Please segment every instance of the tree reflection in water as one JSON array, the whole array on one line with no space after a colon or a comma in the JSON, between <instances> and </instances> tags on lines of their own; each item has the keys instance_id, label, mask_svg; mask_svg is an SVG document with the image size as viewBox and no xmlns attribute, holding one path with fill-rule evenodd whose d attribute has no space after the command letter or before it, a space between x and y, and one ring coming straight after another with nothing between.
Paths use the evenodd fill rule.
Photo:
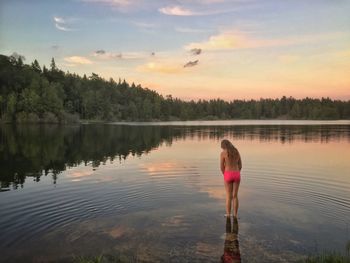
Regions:
<instances>
[{"instance_id":1,"label":"tree reflection in water","mask_svg":"<svg viewBox=\"0 0 350 263\"><path fill-rule=\"evenodd\" d=\"M311 142L317 141L324 143L334 140L346 139L350 140L350 125L302 125L298 126L282 125L250 125L228 126L189 126L121 125L99 124L95 125L61 126L51 125L4 125L0 126L0 137L1 141L0 148L0 191L7 191L11 185L14 190L19 186L23 187L25 180L29 177L38 182L42 176L51 175L55 184L60 173L68 168L83 164L91 164L94 168L113 159L122 160L132 156L140 156L148 153L162 145L170 146L175 141L189 139L208 140L217 140L225 137L237 140L278 141L283 144L296 141Z\"/></svg>"}]
</instances>

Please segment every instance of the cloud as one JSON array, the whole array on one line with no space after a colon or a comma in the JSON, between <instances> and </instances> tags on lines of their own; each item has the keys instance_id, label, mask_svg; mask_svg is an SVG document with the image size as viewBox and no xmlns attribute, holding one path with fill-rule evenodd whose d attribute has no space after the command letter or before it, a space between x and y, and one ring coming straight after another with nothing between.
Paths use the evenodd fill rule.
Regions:
<instances>
[{"instance_id":1,"label":"cloud","mask_svg":"<svg viewBox=\"0 0 350 263\"><path fill-rule=\"evenodd\" d=\"M240 32L224 32L217 35L212 36L206 41L194 43L190 43L190 44L186 46L186 49L191 50L196 48L200 48L206 50L212 50L231 49L248 47L252 45L256 45L256 43L255 43L244 34Z\"/></svg>"},{"instance_id":2,"label":"cloud","mask_svg":"<svg viewBox=\"0 0 350 263\"><path fill-rule=\"evenodd\" d=\"M173 74L179 73L183 70L182 69L180 66L171 64L166 64L158 62L150 62L148 63L137 67L137 70L143 72L149 72L158 73Z\"/></svg>"},{"instance_id":3,"label":"cloud","mask_svg":"<svg viewBox=\"0 0 350 263\"><path fill-rule=\"evenodd\" d=\"M104 50L98 50L94 52L96 53L95 54L101 55L99 54L104 54L107 52Z\"/></svg>"},{"instance_id":4,"label":"cloud","mask_svg":"<svg viewBox=\"0 0 350 263\"><path fill-rule=\"evenodd\" d=\"M68 28L57 23L55 23L55 27L59 30L64 31L72 31L72 29Z\"/></svg>"},{"instance_id":5,"label":"cloud","mask_svg":"<svg viewBox=\"0 0 350 263\"><path fill-rule=\"evenodd\" d=\"M159 8L159 12L160 12L167 15L180 16L187 16L200 15L188 9L186 9L180 6L169 6L167 7Z\"/></svg>"},{"instance_id":6,"label":"cloud","mask_svg":"<svg viewBox=\"0 0 350 263\"><path fill-rule=\"evenodd\" d=\"M295 36L288 37L282 38L273 38L269 39L265 38L258 38L244 32L236 31L226 31L220 33L216 35L211 36L208 40L201 42L194 42L189 44L184 48L187 50L191 50L195 48L200 48L204 50L227 50L236 49L251 48L272 47L285 46L303 44L310 43L314 43L326 40L338 38L340 36L344 35L344 33L338 32L334 33L313 35Z\"/></svg>"},{"instance_id":7,"label":"cloud","mask_svg":"<svg viewBox=\"0 0 350 263\"><path fill-rule=\"evenodd\" d=\"M127 6L132 4L132 0L81 0L82 2L95 3L99 3L106 4L114 6L123 6L121 7Z\"/></svg>"},{"instance_id":8,"label":"cloud","mask_svg":"<svg viewBox=\"0 0 350 263\"><path fill-rule=\"evenodd\" d=\"M93 53L93 56L98 58L107 60L120 59L132 60L133 59L145 59L150 57L155 56L155 53L154 52L148 53L150 52L128 52L120 53L108 52L104 50L98 50Z\"/></svg>"},{"instance_id":9,"label":"cloud","mask_svg":"<svg viewBox=\"0 0 350 263\"><path fill-rule=\"evenodd\" d=\"M87 58L80 56L72 56L70 57L63 58L65 59L63 60L69 63L74 64L86 65L93 64L93 62Z\"/></svg>"},{"instance_id":10,"label":"cloud","mask_svg":"<svg viewBox=\"0 0 350 263\"><path fill-rule=\"evenodd\" d=\"M226 0L200 0L202 4L203 3L208 4L221 3L226 2Z\"/></svg>"},{"instance_id":11,"label":"cloud","mask_svg":"<svg viewBox=\"0 0 350 263\"><path fill-rule=\"evenodd\" d=\"M215 15L219 14L228 13L235 11L237 11L238 7L234 8L216 9L210 8L209 11L207 6L204 10L201 10L197 11L189 9L179 5L175 5L177 6L169 6L163 7L158 9L159 12L166 15L177 16L198 16Z\"/></svg>"},{"instance_id":12,"label":"cloud","mask_svg":"<svg viewBox=\"0 0 350 263\"><path fill-rule=\"evenodd\" d=\"M65 31L73 31L73 29L66 26L67 22L64 18L56 16L53 17L53 18L55 26L58 30Z\"/></svg>"},{"instance_id":13,"label":"cloud","mask_svg":"<svg viewBox=\"0 0 350 263\"><path fill-rule=\"evenodd\" d=\"M193 54L191 55L200 55L202 51L202 49L200 48L194 48L189 51Z\"/></svg>"},{"instance_id":14,"label":"cloud","mask_svg":"<svg viewBox=\"0 0 350 263\"><path fill-rule=\"evenodd\" d=\"M188 67L192 67L198 65L199 60L194 60L196 61L190 61L186 63L183 67L185 68Z\"/></svg>"},{"instance_id":15,"label":"cloud","mask_svg":"<svg viewBox=\"0 0 350 263\"><path fill-rule=\"evenodd\" d=\"M63 18L59 17L54 17L54 21L57 23L65 23L65 20Z\"/></svg>"},{"instance_id":16,"label":"cloud","mask_svg":"<svg viewBox=\"0 0 350 263\"><path fill-rule=\"evenodd\" d=\"M115 53L107 52L104 50L98 50L94 52L93 55L94 56L98 58L105 59L120 59L122 58L122 54L120 53Z\"/></svg>"},{"instance_id":17,"label":"cloud","mask_svg":"<svg viewBox=\"0 0 350 263\"><path fill-rule=\"evenodd\" d=\"M190 2L198 4L214 4L223 3L227 1L228 3L229 1L227 0L183 0L178 2L186 3Z\"/></svg>"},{"instance_id":18,"label":"cloud","mask_svg":"<svg viewBox=\"0 0 350 263\"><path fill-rule=\"evenodd\" d=\"M59 49L59 45L52 45L51 48L55 50L58 50Z\"/></svg>"},{"instance_id":19,"label":"cloud","mask_svg":"<svg viewBox=\"0 0 350 263\"><path fill-rule=\"evenodd\" d=\"M209 32L209 30L201 29L192 28L180 27L175 27L175 31L182 33L202 33Z\"/></svg>"},{"instance_id":20,"label":"cloud","mask_svg":"<svg viewBox=\"0 0 350 263\"><path fill-rule=\"evenodd\" d=\"M113 9L123 12L130 11L134 10L135 6L139 1L137 0L79 0L82 2L98 4L106 5L112 8Z\"/></svg>"},{"instance_id":21,"label":"cloud","mask_svg":"<svg viewBox=\"0 0 350 263\"><path fill-rule=\"evenodd\" d=\"M225 13L238 10L236 4L234 9L226 8L225 9L223 3L230 3L226 0L179 0L175 1L145 0L76 0L81 2L98 4L107 5L112 8L122 12L133 12L136 10L146 10L150 11L157 10L161 13L166 15L181 16L194 16L209 15ZM199 8L199 10L194 10L184 7L189 4L192 7ZM249 1L253 0L235 0L235 2L240 2ZM165 1L165 6L160 6L160 4L164 4ZM218 4L221 9L217 10Z\"/></svg>"}]
</instances>

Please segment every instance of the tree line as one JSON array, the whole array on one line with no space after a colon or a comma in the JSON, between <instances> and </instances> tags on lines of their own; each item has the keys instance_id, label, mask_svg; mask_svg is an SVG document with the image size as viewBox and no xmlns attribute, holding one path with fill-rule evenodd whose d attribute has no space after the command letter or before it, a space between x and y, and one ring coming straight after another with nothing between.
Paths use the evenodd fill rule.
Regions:
<instances>
[{"instance_id":1,"label":"tree line","mask_svg":"<svg viewBox=\"0 0 350 263\"><path fill-rule=\"evenodd\" d=\"M57 67L53 57L49 68L41 66L36 59L30 65L23 62L24 58L18 55L5 56L0 54L0 116L2 122L15 122L22 123L31 122L58 123L77 122L81 119L89 120L120 121L180 120L251 119L350 119L350 101L334 100L327 98L318 99L312 98L297 99L284 96L278 99L240 100L225 101L221 99L183 101L170 95L163 96L155 91L134 84L130 84L124 80L104 79L97 74L93 73L89 76L80 76L74 73L64 72Z\"/></svg>"}]
</instances>

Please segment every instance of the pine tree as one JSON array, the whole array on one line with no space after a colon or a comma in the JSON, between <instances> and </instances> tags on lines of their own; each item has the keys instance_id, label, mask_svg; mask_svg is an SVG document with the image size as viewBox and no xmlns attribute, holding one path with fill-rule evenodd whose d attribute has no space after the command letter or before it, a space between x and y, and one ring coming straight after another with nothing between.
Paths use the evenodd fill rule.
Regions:
<instances>
[{"instance_id":1,"label":"pine tree","mask_svg":"<svg viewBox=\"0 0 350 263\"><path fill-rule=\"evenodd\" d=\"M39 73L41 73L41 68L38 61L35 59L31 66L32 66L33 70Z\"/></svg>"},{"instance_id":2,"label":"pine tree","mask_svg":"<svg viewBox=\"0 0 350 263\"><path fill-rule=\"evenodd\" d=\"M56 71L57 69L55 61L53 57L52 57L50 66L51 70L52 71Z\"/></svg>"}]
</instances>

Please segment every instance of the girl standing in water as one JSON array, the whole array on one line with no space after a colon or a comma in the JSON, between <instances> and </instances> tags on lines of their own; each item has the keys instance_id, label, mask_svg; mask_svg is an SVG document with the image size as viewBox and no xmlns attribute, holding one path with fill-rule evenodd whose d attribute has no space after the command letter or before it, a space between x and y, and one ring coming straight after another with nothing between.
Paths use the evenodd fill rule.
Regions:
<instances>
[{"instance_id":1,"label":"girl standing in water","mask_svg":"<svg viewBox=\"0 0 350 263\"><path fill-rule=\"evenodd\" d=\"M239 203L238 200L238 191L240 183L241 175L240 177L240 172L242 168L242 163L240 155L237 149L232 144L229 140L224 139L221 143L221 147L223 151L221 152L220 159L220 167L224 178L224 182L226 191L226 217L229 217L231 214L231 204L233 201L234 213L234 217L237 217Z\"/></svg>"}]
</instances>

